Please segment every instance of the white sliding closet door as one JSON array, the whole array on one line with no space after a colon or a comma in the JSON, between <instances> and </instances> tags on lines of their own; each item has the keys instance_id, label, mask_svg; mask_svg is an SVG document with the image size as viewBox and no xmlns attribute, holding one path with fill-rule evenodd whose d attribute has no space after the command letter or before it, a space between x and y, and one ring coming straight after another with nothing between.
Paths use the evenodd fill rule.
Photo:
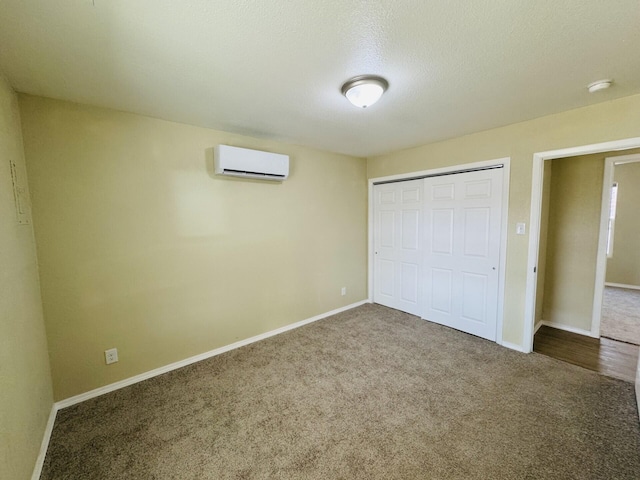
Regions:
<instances>
[{"instance_id":1,"label":"white sliding closet door","mask_svg":"<svg viewBox=\"0 0 640 480\"><path fill-rule=\"evenodd\" d=\"M495 341L497 318L501 234L503 169L497 168L424 179L424 290L424 318L466 332Z\"/></svg>"},{"instance_id":2,"label":"white sliding closet door","mask_svg":"<svg viewBox=\"0 0 640 480\"><path fill-rule=\"evenodd\" d=\"M421 301L422 253L423 184L423 180L413 180L374 186L374 302L415 315L420 315L423 309Z\"/></svg>"}]
</instances>

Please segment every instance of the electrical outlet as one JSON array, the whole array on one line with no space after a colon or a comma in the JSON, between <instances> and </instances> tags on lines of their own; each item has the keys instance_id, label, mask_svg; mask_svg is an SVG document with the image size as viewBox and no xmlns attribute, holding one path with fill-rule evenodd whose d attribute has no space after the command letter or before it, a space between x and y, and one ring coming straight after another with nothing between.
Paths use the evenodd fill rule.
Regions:
<instances>
[{"instance_id":1,"label":"electrical outlet","mask_svg":"<svg viewBox=\"0 0 640 480\"><path fill-rule=\"evenodd\" d=\"M112 348L114 349L105 350L104 355L105 353L105 360L106 364L110 364L118 362L118 355L117 348Z\"/></svg>"},{"instance_id":2,"label":"electrical outlet","mask_svg":"<svg viewBox=\"0 0 640 480\"><path fill-rule=\"evenodd\" d=\"M341 295L344 296L346 295L346 287L342 287L341 290Z\"/></svg>"}]
</instances>

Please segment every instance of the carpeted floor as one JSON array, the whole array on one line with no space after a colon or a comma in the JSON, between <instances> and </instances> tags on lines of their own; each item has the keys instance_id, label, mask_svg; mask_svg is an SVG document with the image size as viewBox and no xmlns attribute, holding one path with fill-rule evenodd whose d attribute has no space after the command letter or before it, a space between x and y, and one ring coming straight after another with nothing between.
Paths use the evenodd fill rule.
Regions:
<instances>
[{"instance_id":1,"label":"carpeted floor","mask_svg":"<svg viewBox=\"0 0 640 480\"><path fill-rule=\"evenodd\" d=\"M605 287L601 320L600 334L605 337L630 343L640 345L640 290L627 289L612 287Z\"/></svg>"},{"instance_id":2,"label":"carpeted floor","mask_svg":"<svg viewBox=\"0 0 640 480\"><path fill-rule=\"evenodd\" d=\"M41 479L571 479L640 479L640 432L633 386L538 354L523 355L489 342L381 306L367 305L59 411Z\"/></svg>"}]
</instances>

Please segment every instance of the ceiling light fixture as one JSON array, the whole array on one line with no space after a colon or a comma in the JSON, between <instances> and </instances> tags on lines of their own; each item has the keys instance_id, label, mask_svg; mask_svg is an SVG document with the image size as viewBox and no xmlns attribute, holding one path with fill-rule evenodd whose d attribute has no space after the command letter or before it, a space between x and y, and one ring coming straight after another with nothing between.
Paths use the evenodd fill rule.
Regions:
<instances>
[{"instance_id":1,"label":"ceiling light fixture","mask_svg":"<svg viewBox=\"0 0 640 480\"><path fill-rule=\"evenodd\" d=\"M600 80L592 83L587 86L589 92L592 93L609 88L612 84L614 82L610 79L603 79L605 80Z\"/></svg>"},{"instance_id":2,"label":"ceiling light fixture","mask_svg":"<svg viewBox=\"0 0 640 480\"><path fill-rule=\"evenodd\" d=\"M387 89L389 85L385 79L379 76L371 75L361 75L350 79L342 86L341 93L354 105L361 108L365 108L376 103Z\"/></svg>"}]
</instances>

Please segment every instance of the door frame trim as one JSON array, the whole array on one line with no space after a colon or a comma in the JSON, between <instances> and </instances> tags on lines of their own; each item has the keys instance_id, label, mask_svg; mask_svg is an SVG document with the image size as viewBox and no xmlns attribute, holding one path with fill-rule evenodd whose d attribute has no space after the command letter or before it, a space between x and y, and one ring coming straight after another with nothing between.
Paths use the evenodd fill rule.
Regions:
<instances>
[{"instance_id":1,"label":"door frame trim","mask_svg":"<svg viewBox=\"0 0 640 480\"><path fill-rule=\"evenodd\" d=\"M375 183L395 181L411 180L417 177L459 173L466 170L482 169L488 167L492 167L503 164L503 176L502 207L500 255L496 333L496 343L506 346L503 337L504 301L505 296L508 220L510 175L510 156L496 159L418 171L413 171L405 173L368 179L368 302L373 304L373 294L374 250L373 246L374 236L374 209L373 188Z\"/></svg>"},{"instance_id":2,"label":"door frame trim","mask_svg":"<svg viewBox=\"0 0 640 480\"><path fill-rule=\"evenodd\" d=\"M532 183L530 207L530 221L525 298L524 326L523 335L523 348L526 354L533 351L535 312L537 281L537 269L539 250L540 224L541 220L544 162L548 160L613 151L621 151L640 147L640 137L630 138L601 143L578 146L561 149L534 153L532 169Z\"/></svg>"}]
</instances>

